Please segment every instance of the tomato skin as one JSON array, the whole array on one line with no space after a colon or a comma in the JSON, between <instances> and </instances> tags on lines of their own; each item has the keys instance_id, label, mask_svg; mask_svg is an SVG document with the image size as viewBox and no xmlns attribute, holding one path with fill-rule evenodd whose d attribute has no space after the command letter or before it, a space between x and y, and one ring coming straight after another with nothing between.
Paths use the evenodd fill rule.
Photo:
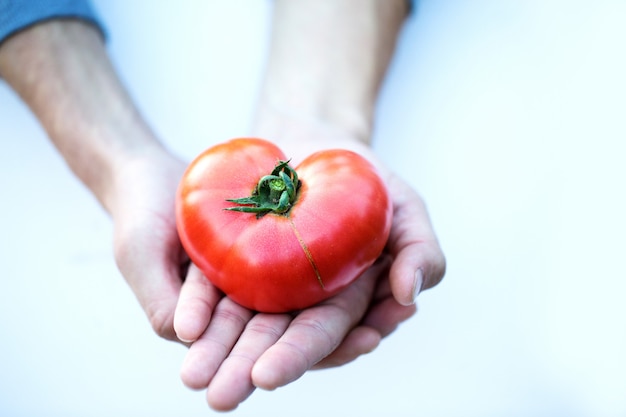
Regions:
<instances>
[{"instance_id":1,"label":"tomato skin","mask_svg":"<svg viewBox=\"0 0 626 417\"><path fill-rule=\"evenodd\" d=\"M392 206L386 187L373 166L358 154L345 150L328 150L312 154L295 168L301 181L296 201L286 214L269 213L262 216L227 210L234 204L226 200L250 195L261 177L270 173L279 161L287 159L280 149L268 141L254 138L240 138L214 146L201 154L190 164L180 183L176 200L177 227L181 241L190 258L213 284L242 306L261 312L284 312L306 308L338 293L352 282L378 258L386 243L391 226Z\"/></svg>"}]
</instances>

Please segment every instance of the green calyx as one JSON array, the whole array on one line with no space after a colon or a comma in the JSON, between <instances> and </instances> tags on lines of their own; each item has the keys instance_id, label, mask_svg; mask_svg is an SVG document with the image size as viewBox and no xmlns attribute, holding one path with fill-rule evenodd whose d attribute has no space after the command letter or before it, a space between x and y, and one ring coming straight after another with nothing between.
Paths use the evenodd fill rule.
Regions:
<instances>
[{"instance_id":1,"label":"green calyx","mask_svg":"<svg viewBox=\"0 0 626 417\"><path fill-rule=\"evenodd\" d=\"M251 196L234 199L227 199L226 201L234 203L238 206L226 208L226 210L248 213L256 213L257 219L270 212L278 214L287 214L295 202L297 197L297 193L300 183L296 171L287 163L290 161L279 161L272 172L268 175L262 177L252 192Z\"/></svg>"}]
</instances>

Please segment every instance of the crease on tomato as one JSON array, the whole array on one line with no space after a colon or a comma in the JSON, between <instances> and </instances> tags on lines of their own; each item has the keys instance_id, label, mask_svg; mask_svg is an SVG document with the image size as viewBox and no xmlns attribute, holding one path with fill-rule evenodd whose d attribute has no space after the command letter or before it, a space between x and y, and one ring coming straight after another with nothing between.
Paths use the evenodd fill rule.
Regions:
<instances>
[{"instance_id":1,"label":"crease on tomato","mask_svg":"<svg viewBox=\"0 0 626 417\"><path fill-rule=\"evenodd\" d=\"M309 249L301 235L297 229L292 219L288 217L289 223L299 243L312 267L318 281L322 289L325 289L325 287L318 268L312 255Z\"/></svg>"}]
</instances>

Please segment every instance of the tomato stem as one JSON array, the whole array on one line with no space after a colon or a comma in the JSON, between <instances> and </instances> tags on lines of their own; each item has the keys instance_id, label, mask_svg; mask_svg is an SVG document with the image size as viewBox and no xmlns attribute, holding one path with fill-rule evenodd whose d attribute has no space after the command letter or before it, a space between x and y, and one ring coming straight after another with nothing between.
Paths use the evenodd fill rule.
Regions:
<instances>
[{"instance_id":1,"label":"tomato stem","mask_svg":"<svg viewBox=\"0 0 626 417\"><path fill-rule=\"evenodd\" d=\"M279 161L271 173L262 177L257 184L250 196L225 200L237 204L237 206L226 208L226 210L249 213L256 213L257 219L270 212L283 215L287 214L295 202L297 197L297 192L301 183L295 170L289 165L289 161Z\"/></svg>"}]
</instances>

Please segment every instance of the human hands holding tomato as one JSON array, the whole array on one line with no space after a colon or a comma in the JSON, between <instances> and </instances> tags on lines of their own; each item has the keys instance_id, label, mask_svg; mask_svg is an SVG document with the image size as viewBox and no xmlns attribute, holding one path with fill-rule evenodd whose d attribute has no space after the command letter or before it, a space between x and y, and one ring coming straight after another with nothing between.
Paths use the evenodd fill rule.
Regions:
<instances>
[{"instance_id":1,"label":"human hands holding tomato","mask_svg":"<svg viewBox=\"0 0 626 417\"><path fill-rule=\"evenodd\" d=\"M74 172L96 196L113 218L116 262L147 315L155 331L162 337L191 344L182 372L184 383L195 388L208 387L208 402L216 409L231 409L242 401L257 387L272 389L293 381L309 369L341 365L375 348L379 341L415 312L414 297L419 290L435 285L443 275L445 263L419 195L378 163L368 147L351 137L342 137L323 129L294 128L280 121L268 130L267 125L256 131L257 135L275 140L296 165L314 151L330 148L349 148L367 157L379 167L392 199L393 219L385 253L354 282L333 297L297 313L257 314L225 297L189 261L181 245L175 225L174 202L176 189L186 164L166 152L152 136L110 65L99 35L89 25L63 21L36 25L3 44L2 75L27 101ZM277 54L272 54L267 87L270 98L260 102L285 104L291 113L304 110L304 122L321 117L326 124L346 122L348 130L367 131L358 120L369 118L375 95L406 8L398 2L331 2L319 8L320 2L283 2L277 2ZM363 48L353 48L355 38ZM328 7L342 7L335 14ZM322 25L327 36L319 36ZM382 14L378 7L391 8Z\"/></svg>"},{"instance_id":2,"label":"human hands holding tomato","mask_svg":"<svg viewBox=\"0 0 626 417\"><path fill-rule=\"evenodd\" d=\"M255 313L222 296L197 268L193 267L183 287L176 313L175 326L179 338L192 343L181 372L184 384L196 389L208 388L207 399L212 408L226 410L234 408L257 388L274 389L293 381L310 369L342 365L371 350L401 322L415 313L416 309L413 301L419 291L434 285L442 278L446 264L433 232L421 199L409 186L380 165L369 148L358 141L325 135L327 143L305 139L299 142L282 142L283 149L291 149L294 165L314 151L331 147L347 148L364 155L378 166L385 179L393 202L394 216L386 252L356 281L337 295L312 307L293 313L271 314Z\"/></svg>"},{"instance_id":3,"label":"human hands holding tomato","mask_svg":"<svg viewBox=\"0 0 626 417\"><path fill-rule=\"evenodd\" d=\"M268 314L256 313L233 302L208 281L193 264L185 276L188 259L181 246L174 221L174 202L175 192L186 164L162 150L154 150L119 165L115 183L116 197L110 207L114 222L116 259L121 271L144 309L155 331L162 337L191 345L181 371L183 382L194 389L207 388L208 401L215 409L232 409L256 388L274 389L298 378L308 370L342 365L373 349L404 320L414 314L413 294L421 285L413 279L418 269L424 272L423 289L435 285L443 275L445 264L421 199L409 186L381 165L368 147L357 141L326 134L327 141L304 139L300 142L278 142L296 165L312 152L332 146L348 148L365 156L376 164L388 187L393 206L394 216L385 253L356 281L337 295L299 313Z\"/></svg>"}]
</instances>

